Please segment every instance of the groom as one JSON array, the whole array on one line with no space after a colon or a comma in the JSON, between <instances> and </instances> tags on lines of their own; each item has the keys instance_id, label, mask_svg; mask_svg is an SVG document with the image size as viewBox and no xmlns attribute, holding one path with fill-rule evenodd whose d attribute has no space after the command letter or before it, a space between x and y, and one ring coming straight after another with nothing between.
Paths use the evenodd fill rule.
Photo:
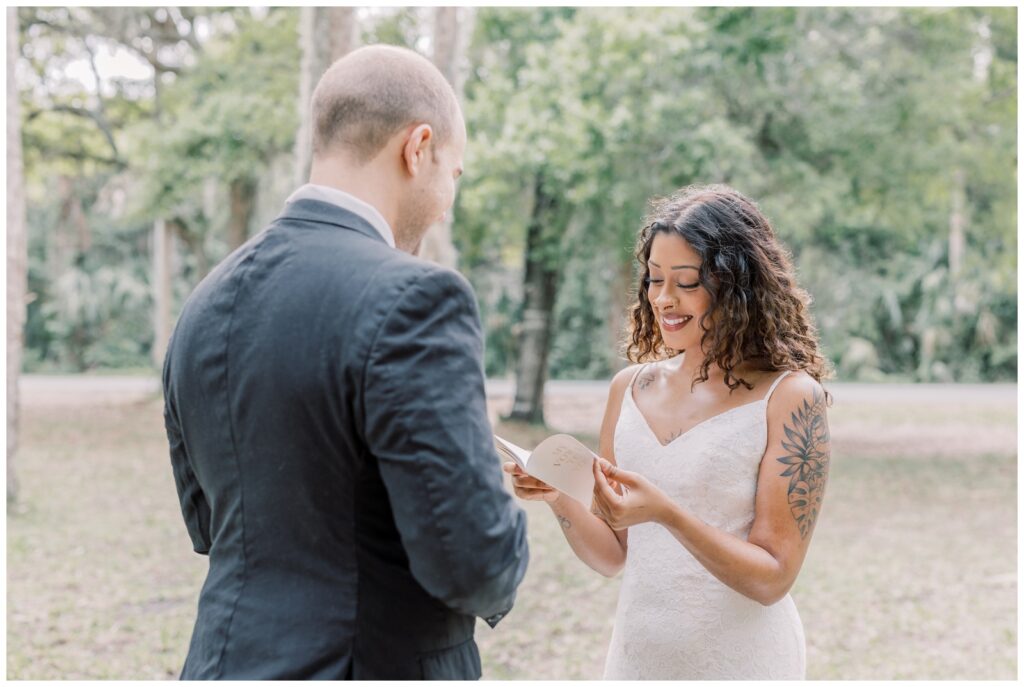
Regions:
<instances>
[{"instance_id":1,"label":"groom","mask_svg":"<svg viewBox=\"0 0 1024 687\"><path fill-rule=\"evenodd\" d=\"M473 634L476 616L494 626L510 609L528 561L524 514L505 491L485 409L481 329L472 289L459 274L413 257L428 227L451 206L467 137L453 89L427 60L405 49L372 45L343 57L324 74L312 98L313 159L309 184L297 189L276 221L220 263L187 300L169 345L164 369L165 417L174 475L185 521L196 551L210 557L183 678L476 679L482 672Z\"/></svg>"}]
</instances>

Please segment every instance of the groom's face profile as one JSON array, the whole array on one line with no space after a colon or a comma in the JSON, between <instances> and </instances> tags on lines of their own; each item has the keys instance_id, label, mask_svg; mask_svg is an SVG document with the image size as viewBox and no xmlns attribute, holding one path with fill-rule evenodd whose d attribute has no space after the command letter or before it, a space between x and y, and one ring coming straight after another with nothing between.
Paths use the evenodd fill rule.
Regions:
<instances>
[{"instance_id":1,"label":"groom's face profile","mask_svg":"<svg viewBox=\"0 0 1024 687\"><path fill-rule=\"evenodd\" d=\"M463 158L466 142L466 133L461 114L457 113L448 141L438 142L424 125L413 128L403 149L403 161L409 174L410 192L402 195L405 200L401 214L399 231L417 237L417 242L432 224L442 221L454 202L456 183L463 170Z\"/></svg>"}]
</instances>

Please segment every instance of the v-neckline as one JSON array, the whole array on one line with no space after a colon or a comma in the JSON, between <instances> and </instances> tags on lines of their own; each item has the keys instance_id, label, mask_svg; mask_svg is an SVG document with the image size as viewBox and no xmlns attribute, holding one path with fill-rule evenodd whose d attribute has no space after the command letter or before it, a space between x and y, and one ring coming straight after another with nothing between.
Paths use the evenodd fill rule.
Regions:
<instances>
[{"instance_id":1,"label":"v-neckline","mask_svg":"<svg viewBox=\"0 0 1024 687\"><path fill-rule=\"evenodd\" d=\"M695 430L711 421L743 408L754 405L765 403L768 399L764 398L755 401L751 401L728 409L704 419L695 424L678 436L674 438L667 443L662 443L655 430L650 424L636 402L633 393L633 386L631 385L627 390L628 397L647 430L661 448L666 448L676 442L692 433Z\"/></svg>"}]
</instances>

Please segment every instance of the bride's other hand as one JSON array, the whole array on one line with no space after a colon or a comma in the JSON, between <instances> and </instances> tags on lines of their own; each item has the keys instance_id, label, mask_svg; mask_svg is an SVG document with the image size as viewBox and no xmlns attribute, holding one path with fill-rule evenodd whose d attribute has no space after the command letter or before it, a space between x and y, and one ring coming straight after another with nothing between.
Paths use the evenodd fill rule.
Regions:
<instances>
[{"instance_id":1,"label":"bride's other hand","mask_svg":"<svg viewBox=\"0 0 1024 687\"><path fill-rule=\"evenodd\" d=\"M544 501L550 503L558 499L561 492L542 481L527 474L515 462L509 461L502 464L503 471L511 475L515 495L524 500Z\"/></svg>"},{"instance_id":2,"label":"bride's other hand","mask_svg":"<svg viewBox=\"0 0 1024 687\"><path fill-rule=\"evenodd\" d=\"M659 521L669 502L668 496L640 474L624 470L603 459L599 459L594 465L595 486L594 491L594 513L606 521L613 530L623 530L635 524Z\"/></svg>"}]
</instances>

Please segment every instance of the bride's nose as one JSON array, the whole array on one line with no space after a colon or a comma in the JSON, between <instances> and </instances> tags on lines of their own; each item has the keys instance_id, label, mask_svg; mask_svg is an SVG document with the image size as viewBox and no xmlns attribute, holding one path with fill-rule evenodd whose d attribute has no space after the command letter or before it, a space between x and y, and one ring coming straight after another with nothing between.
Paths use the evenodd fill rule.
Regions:
<instances>
[{"instance_id":1,"label":"bride's nose","mask_svg":"<svg viewBox=\"0 0 1024 687\"><path fill-rule=\"evenodd\" d=\"M675 304L674 299L665 292L667 291L663 289L654 300L654 303L657 308L663 310Z\"/></svg>"}]
</instances>

